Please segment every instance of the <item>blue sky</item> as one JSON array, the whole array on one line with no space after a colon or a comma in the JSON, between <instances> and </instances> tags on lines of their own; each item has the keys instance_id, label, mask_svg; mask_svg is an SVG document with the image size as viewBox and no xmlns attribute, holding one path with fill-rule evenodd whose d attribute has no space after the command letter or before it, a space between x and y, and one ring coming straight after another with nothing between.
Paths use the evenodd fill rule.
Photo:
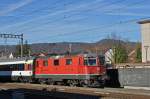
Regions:
<instances>
[{"instance_id":1,"label":"blue sky","mask_svg":"<svg viewBox=\"0 0 150 99\"><path fill-rule=\"evenodd\" d=\"M140 26L135 22L140 20L138 19L150 17L150 0L0 0L0 32L3 33L24 34L25 40L28 40L29 43L50 42L62 42L66 41L77 42L95 42L107 37L112 34L115 34L123 39L131 41L140 41L141 37L140 36ZM16 40L7 40L8 44L19 42ZM1 43L0 44L4 43L4 39L0 39ZM133 19L135 21L129 21Z\"/></svg>"}]
</instances>

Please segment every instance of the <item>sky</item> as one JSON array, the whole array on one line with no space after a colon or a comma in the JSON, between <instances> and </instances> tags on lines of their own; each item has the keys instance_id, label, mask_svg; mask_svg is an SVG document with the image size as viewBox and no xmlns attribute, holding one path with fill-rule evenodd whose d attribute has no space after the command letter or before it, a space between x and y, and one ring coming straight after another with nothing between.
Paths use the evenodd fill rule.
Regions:
<instances>
[{"instance_id":1,"label":"sky","mask_svg":"<svg viewBox=\"0 0 150 99\"><path fill-rule=\"evenodd\" d=\"M140 26L137 22L141 20L150 18L150 0L0 0L0 33L17 34L24 34L24 39L28 41L28 43L41 43L45 42L49 43L58 42L94 42L110 37L110 35L116 35L122 39L130 41L141 41ZM0 44L11 44L18 43L18 40L12 39L5 39L0 38Z\"/></svg>"}]
</instances>

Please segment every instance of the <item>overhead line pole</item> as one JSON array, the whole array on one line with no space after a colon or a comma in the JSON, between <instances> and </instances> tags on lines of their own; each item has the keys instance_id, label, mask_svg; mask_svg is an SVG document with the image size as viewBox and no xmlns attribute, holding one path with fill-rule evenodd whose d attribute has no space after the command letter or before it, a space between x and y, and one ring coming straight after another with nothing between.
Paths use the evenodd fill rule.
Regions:
<instances>
[{"instance_id":1,"label":"overhead line pole","mask_svg":"<svg viewBox=\"0 0 150 99\"><path fill-rule=\"evenodd\" d=\"M23 34L19 35L9 34L0 34L0 38L5 38L5 39L9 38L20 39L21 41L21 47L20 45L21 51L21 57L23 57Z\"/></svg>"},{"instance_id":2,"label":"overhead line pole","mask_svg":"<svg viewBox=\"0 0 150 99\"><path fill-rule=\"evenodd\" d=\"M23 57L23 34L19 35L21 36L21 57Z\"/></svg>"}]
</instances>

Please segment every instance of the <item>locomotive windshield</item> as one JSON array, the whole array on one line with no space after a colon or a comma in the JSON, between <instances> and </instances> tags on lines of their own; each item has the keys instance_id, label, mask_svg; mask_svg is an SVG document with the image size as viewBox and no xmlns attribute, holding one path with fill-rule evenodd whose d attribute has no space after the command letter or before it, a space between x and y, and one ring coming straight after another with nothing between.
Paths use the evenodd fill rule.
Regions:
<instances>
[{"instance_id":1,"label":"locomotive windshield","mask_svg":"<svg viewBox=\"0 0 150 99\"><path fill-rule=\"evenodd\" d=\"M96 58L85 58L84 61L84 65L92 66L96 66Z\"/></svg>"}]
</instances>

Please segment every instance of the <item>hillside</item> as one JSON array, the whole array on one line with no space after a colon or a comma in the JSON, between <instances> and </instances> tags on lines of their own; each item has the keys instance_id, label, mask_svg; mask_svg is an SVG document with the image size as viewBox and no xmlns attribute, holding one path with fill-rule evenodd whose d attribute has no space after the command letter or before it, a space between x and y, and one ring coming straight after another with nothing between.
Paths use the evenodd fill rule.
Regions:
<instances>
[{"instance_id":1,"label":"hillside","mask_svg":"<svg viewBox=\"0 0 150 99\"><path fill-rule=\"evenodd\" d=\"M135 49L136 45L136 43L134 42L126 42L119 40L108 39L104 39L97 42L93 43L76 42L68 42L52 43L43 43L29 44L31 48L32 52L31 54L48 53L64 53L68 51L69 49L69 44L72 44L72 52L74 53L91 52L103 53L113 46L115 44L120 43L124 45L125 45L125 48L126 46L129 53L133 50ZM5 45L0 45L0 52L1 54L6 51L8 53L15 53L15 49L16 45L9 45L3 46Z\"/></svg>"}]
</instances>

